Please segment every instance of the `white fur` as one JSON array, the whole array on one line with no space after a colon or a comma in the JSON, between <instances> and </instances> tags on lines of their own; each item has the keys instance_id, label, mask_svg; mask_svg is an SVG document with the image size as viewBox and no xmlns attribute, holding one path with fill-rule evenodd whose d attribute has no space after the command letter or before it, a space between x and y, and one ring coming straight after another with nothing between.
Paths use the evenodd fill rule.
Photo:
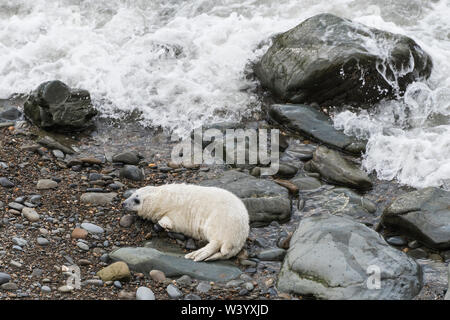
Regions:
<instances>
[{"instance_id":1,"label":"white fur","mask_svg":"<svg viewBox=\"0 0 450 320\"><path fill-rule=\"evenodd\" d=\"M137 211L138 215L155 223L158 222L165 229L183 234L198 240L205 240L209 242L206 246L196 251L189 253L184 257L197 261L223 259L227 259L238 254L244 245L249 232L249 217L246 207L240 199L230 192L220 188L183 184L169 184L157 187L150 186L139 189L125 201L124 205L127 209Z\"/></svg>"}]
</instances>

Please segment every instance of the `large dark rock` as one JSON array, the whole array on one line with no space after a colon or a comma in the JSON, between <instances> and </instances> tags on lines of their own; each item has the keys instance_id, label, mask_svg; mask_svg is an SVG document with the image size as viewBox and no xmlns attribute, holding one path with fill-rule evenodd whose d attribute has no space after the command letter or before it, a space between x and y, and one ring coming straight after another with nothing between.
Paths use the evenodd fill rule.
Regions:
<instances>
[{"instance_id":1,"label":"large dark rock","mask_svg":"<svg viewBox=\"0 0 450 320\"><path fill-rule=\"evenodd\" d=\"M320 173L322 179L328 183L350 187L356 189L367 190L372 188L372 183L368 175L357 166L340 155L337 151L329 149L323 146L319 146L315 151L313 155L313 159L308 162L305 166L308 170L315 172Z\"/></svg>"},{"instance_id":2,"label":"large dark rock","mask_svg":"<svg viewBox=\"0 0 450 320\"><path fill-rule=\"evenodd\" d=\"M312 17L290 30L275 37L272 45L255 67L255 72L261 83L284 102L301 103L318 103L323 105L354 104L363 107L387 97L393 97L404 92L406 86L416 80L429 77L432 69L431 57L413 40L405 36L376 29L329 14L321 14Z\"/></svg>"},{"instance_id":3,"label":"large dark rock","mask_svg":"<svg viewBox=\"0 0 450 320\"><path fill-rule=\"evenodd\" d=\"M24 112L27 118L37 126L47 130L70 131L78 131L92 125L92 119L97 113L91 103L90 95L87 90L79 89L72 89L59 80L43 82L37 89L32 92L24 104Z\"/></svg>"},{"instance_id":4,"label":"large dark rock","mask_svg":"<svg viewBox=\"0 0 450 320\"><path fill-rule=\"evenodd\" d=\"M226 172L221 176L215 179L203 181L200 184L204 186L212 186L225 189L233 193L243 201L248 211L251 225L256 227L270 224L273 221L284 222L290 219L291 211L291 205L288 190L284 188L272 181L263 179L259 179L238 171L232 170Z\"/></svg>"},{"instance_id":5,"label":"large dark rock","mask_svg":"<svg viewBox=\"0 0 450 320\"><path fill-rule=\"evenodd\" d=\"M141 272L148 274L152 270L158 270L163 271L166 276L173 277L187 275L200 280L204 280L220 282L228 281L240 277L241 271L235 266L221 262L195 262L189 259L185 259L182 254L163 252L153 248L145 247L140 247L134 248L128 247L124 247L111 252L108 256L114 261L124 261L129 266L131 270Z\"/></svg>"},{"instance_id":6,"label":"large dark rock","mask_svg":"<svg viewBox=\"0 0 450 320\"><path fill-rule=\"evenodd\" d=\"M283 292L289 292L302 295L311 295L317 298L326 299L387 299L391 300L410 299L418 294L422 286L422 272L420 266L411 258L404 253L388 245L378 233L362 224L356 222L349 219L328 214L319 214L302 219L290 242L290 246L278 278L278 289ZM380 284L379 288L368 286L373 283L370 278L377 270L380 271Z\"/></svg>"},{"instance_id":7,"label":"large dark rock","mask_svg":"<svg viewBox=\"0 0 450 320\"><path fill-rule=\"evenodd\" d=\"M356 138L345 135L342 131L336 130L328 117L321 112L310 106L304 105L280 105L276 104L271 106L269 110L269 117L277 123L282 125L291 130L307 136L317 141L322 142L334 148L337 148L352 153L359 154L365 151L366 142L358 140Z\"/></svg>"},{"instance_id":8,"label":"large dark rock","mask_svg":"<svg viewBox=\"0 0 450 320\"><path fill-rule=\"evenodd\" d=\"M418 240L432 248L439 249L446 249L450 248L450 192L437 188L430 187L420 190L407 193L396 198L385 210L382 217L382 224L386 226L400 231L409 236Z\"/></svg>"}]
</instances>

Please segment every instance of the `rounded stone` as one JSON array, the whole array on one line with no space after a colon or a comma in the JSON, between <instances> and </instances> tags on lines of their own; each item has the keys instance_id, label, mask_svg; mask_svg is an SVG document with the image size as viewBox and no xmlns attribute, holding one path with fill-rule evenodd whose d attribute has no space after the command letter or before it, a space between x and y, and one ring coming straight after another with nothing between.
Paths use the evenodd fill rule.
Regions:
<instances>
[{"instance_id":1,"label":"rounded stone","mask_svg":"<svg viewBox=\"0 0 450 320\"><path fill-rule=\"evenodd\" d=\"M155 300L155 296L152 290L146 287L139 287L136 292L136 300Z\"/></svg>"}]
</instances>

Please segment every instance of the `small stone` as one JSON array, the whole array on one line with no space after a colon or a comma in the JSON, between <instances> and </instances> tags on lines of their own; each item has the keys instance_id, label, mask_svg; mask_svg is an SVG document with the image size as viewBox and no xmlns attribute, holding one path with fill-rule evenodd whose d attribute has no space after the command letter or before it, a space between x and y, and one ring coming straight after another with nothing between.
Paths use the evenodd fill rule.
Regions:
<instances>
[{"instance_id":1,"label":"small stone","mask_svg":"<svg viewBox=\"0 0 450 320\"><path fill-rule=\"evenodd\" d=\"M44 190L53 189L57 188L58 184L58 183L53 180L49 179L42 179L38 181L37 185L37 189L40 190Z\"/></svg>"},{"instance_id":2,"label":"small stone","mask_svg":"<svg viewBox=\"0 0 450 320\"><path fill-rule=\"evenodd\" d=\"M111 204L116 196L117 196L117 193L111 192L111 193L89 192L88 192L81 195L80 200L82 203L97 206L105 206Z\"/></svg>"},{"instance_id":3,"label":"small stone","mask_svg":"<svg viewBox=\"0 0 450 320\"><path fill-rule=\"evenodd\" d=\"M202 293L207 293L211 288L211 286L209 282L203 281L201 282L197 285L196 290Z\"/></svg>"},{"instance_id":4,"label":"small stone","mask_svg":"<svg viewBox=\"0 0 450 320\"><path fill-rule=\"evenodd\" d=\"M420 247L421 245L419 241L416 240L412 240L414 241L410 241L408 244L408 247L412 249L415 249Z\"/></svg>"},{"instance_id":5,"label":"small stone","mask_svg":"<svg viewBox=\"0 0 450 320\"><path fill-rule=\"evenodd\" d=\"M88 232L86 230L79 228L75 228L72 232L71 237L75 239L86 239Z\"/></svg>"},{"instance_id":6,"label":"small stone","mask_svg":"<svg viewBox=\"0 0 450 320\"><path fill-rule=\"evenodd\" d=\"M97 271L97 276L98 276L104 281L112 281L126 279L126 280L130 279L131 276L130 271L128 265L124 262L120 261L112 264L104 268L98 272Z\"/></svg>"},{"instance_id":7,"label":"small stone","mask_svg":"<svg viewBox=\"0 0 450 320\"><path fill-rule=\"evenodd\" d=\"M129 228L133 224L135 220L135 216L130 214L129 214L122 216L120 220L119 225L124 228Z\"/></svg>"},{"instance_id":8,"label":"small stone","mask_svg":"<svg viewBox=\"0 0 450 320\"><path fill-rule=\"evenodd\" d=\"M179 286L184 287L189 287L192 283L192 279L191 277L187 275L184 275L182 276L176 280L176 282Z\"/></svg>"},{"instance_id":9,"label":"small stone","mask_svg":"<svg viewBox=\"0 0 450 320\"><path fill-rule=\"evenodd\" d=\"M18 269L22 268L22 264L20 262L13 260L11 260L10 263L11 266Z\"/></svg>"},{"instance_id":10,"label":"small stone","mask_svg":"<svg viewBox=\"0 0 450 320\"><path fill-rule=\"evenodd\" d=\"M12 188L16 185L8 179L3 177L1 177L0 180L0 185L5 188Z\"/></svg>"},{"instance_id":11,"label":"small stone","mask_svg":"<svg viewBox=\"0 0 450 320\"><path fill-rule=\"evenodd\" d=\"M135 181L140 181L144 180L144 175L142 171L139 167L132 165L126 165L120 170L119 174L121 178L124 178Z\"/></svg>"},{"instance_id":12,"label":"small stone","mask_svg":"<svg viewBox=\"0 0 450 320\"><path fill-rule=\"evenodd\" d=\"M251 291L254 289L254 285L250 282L245 282L243 286L246 290Z\"/></svg>"},{"instance_id":13,"label":"small stone","mask_svg":"<svg viewBox=\"0 0 450 320\"><path fill-rule=\"evenodd\" d=\"M74 289L74 288L70 286L65 285L58 288L59 293L60 292L65 293L69 293L73 291Z\"/></svg>"},{"instance_id":14,"label":"small stone","mask_svg":"<svg viewBox=\"0 0 450 320\"><path fill-rule=\"evenodd\" d=\"M240 280L232 280L228 282L227 281L226 286L227 288L238 287L242 284L243 284L244 281Z\"/></svg>"},{"instance_id":15,"label":"small stone","mask_svg":"<svg viewBox=\"0 0 450 320\"><path fill-rule=\"evenodd\" d=\"M82 266L87 266L91 265L91 261L86 259L80 259L79 261L78 259L78 264Z\"/></svg>"},{"instance_id":16,"label":"small stone","mask_svg":"<svg viewBox=\"0 0 450 320\"><path fill-rule=\"evenodd\" d=\"M35 222L39 220L40 218L39 214L37 213L35 209L26 207L24 207L22 211L22 216L27 219L27 220L31 222Z\"/></svg>"},{"instance_id":17,"label":"small stone","mask_svg":"<svg viewBox=\"0 0 450 320\"><path fill-rule=\"evenodd\" d=\"M175 286L172 284L171 284L167 286L166 290L168 294L171 299L177 299L181 297L182 295L181 291Z\"/></svg>"},{"instance_id":18,"label":"small stone","mask_svg":"<svg viewBox=\"0 0 450 320\"><path fill-rule=\"evenodd\" d=\"M2 272L0 272L0 285L1 285L10 281L11 280L11 276L9 274Z\"/></svg>"},{"instance_id":19,"label":"small stone","mask_svg":"<svg viewBox=\"0 0 450 320\"><path fill-rule=\"evenodd\" d=\"M151 278L155 281L160 282L164 282L166 280L166 276L165 276L164 272L163 272L159 270L151 270L149 274Z\"/></svg>"},{"instance_id":20,"label":"small stone","mask_svg":"<svg viewBox=\"0 0 450 320\"><path fill-rule=\"evenodd\" d=\"M190 293L186 295L184 300L202 300L201 297L195 294Z\"/></svg>"},{"instance_id":21,"label":"small stone","mask_svg":"<svg viewBox=\"0 0 450 320\"><path fill-rule=\"evenodd\" d=\"M279 248L270 248L272 249L263 250L258 253L257 256L258 259L268 261L281 261L283 260L286 253L286 250Z\"/></svg>"},{"instance_id":22,"label":"small stone","mask_svg":"<svg viewBox=\"0 0 450 320\"><path fill-rule=\"evenodd\" d=\"M238 294L241 296L244 296L248 294L248 290L244 288L245 289L241 289Z\"/></svg>"},{"instance_id":23,"label":"small stone","mask_svg":"<svg viewBox=\"0 0 450 320\"><path fill-rule=\"evenodd\" d=\"M82 250L87 251L89 251L89 245L85 244L87 243L82 242L78 241L80 242L77 242L77 246Z\"/></svg>"},{"instance_id":24,"label":"small stone","mask_svg":"<svg viewBox=\"0 0 450 320\"><path fill-rule=\"evenodd\" d=\"M81 223L81 228L89 232L89 233L96 234L100 234L104 233L104 229L94 224L85 222L87 223Z\"/></svg>"},{"instance_id":25,"label":"small stone","mask_svg":"<svg viewBox=\"0 0 450 320\"><path fill-rule=\"evenodd\" d=\"M393 236L395 237L390 237L386 239L386 242L392 245L397 246L402 246L406 244L406 242L404 238L399 236Z\"/></svg>"},{"instance_id":26,"label":"small stone","mask_svg":"<svg viewBox=\"0 0 450 320\"><path fill-rule=\"evenodd\" d=\"M117 280L113 282L113 284L116 288L121 289L122 289L122 283L119 281Z\"/></svg>"},{"instance_id":27,"label":"small stone","mask_svg":"<svg viewBox=\"0 0 450 320\"><path fill-rule=\"evenodd\" d=\"M2 290L10 291L14 291L18 290L18 288L17 284L16 284L12 282L9 282L2 284L0 287Z\"/></svg>"},{"instance_id":28,"label":"small stone","mask_svg":"<svg viewBox=\"0 0 450 320\"><path fill-rule=\"evenodd\" d=\"M19 211L23 211L22 210L25 206L19 203L15 202L10 202L9 204L8 202L8 207L15 210Z\"/></svg>"},{"instance_id":29,"label":"small stone","mask_svg":"<svg viewBox=\"0 0 450 320\"><path fill-rule=\"evenodd\" d=\"M13 237L12 240L13 243L17 245L22 247L26 245L27 245L28 242L25 239L17 237Z\"/></svg>"},{"instance_id":30,"label":"small stone","mask_svg":"<svg viewBox=\"0 0 450 320\"><path fill-rule=\"evenodd\" d=\"M53 150L52 151L53 155L57 158L62 159L64 159L65 155L64 154L61 150L55 149Z\"/></svg>"},{"instance_id":31,"label":"small stone","mask_svg":"<svg viewBox=\"0 0 450 320\"><path fill-rule=\"evenodd\" d=\"M155 296L152 290L146 287L139 287L136 292L136 300L155 300Z\"/></svg>"},{"instance_id":32,"label":"small stone","mask_svg":"<svg viewBox=\"0 0 450 320\"><path fill-rule=\"evenodd\" d=\"M49 293L51 292L51 288L47 286L45 286L45 285L41 287L41 292L45 293Z\"/></svg>"},{"instance_id":33,"label":"small stone","mask_svg":"<svg viewBox=\"0 0 450 320\"><path fill-rule=\"evenodd\" d=\"M133 151L129 152L125 152L117 154L112 157L112 161L114 162L118 162L126 164L135 165L139 163L140 159L141 158L137 152Z\"/></svg>"},{"instance_id":34,"label":"small stone","mask_svg":"<svg viewBox=\"0 0 450 320\"><path fill-rule=\"evenodd\" d=\"M48 239L47 241L47 239L42 237L38 237L37 239L37 243L41 246L46 246L50 243Z\"/></svg>"},{"instance_id":35,"label":"small stone","mask_svg":"<svg viewBox=\"0 0 450 320\"><path fill-rule=\"evenodd\" d=\"M131 300L135 298L135 293L133 292L129 292L127 291L123 290L119 292L118 297L120 299L127 300Z\"/></svg>"}]
</instances>

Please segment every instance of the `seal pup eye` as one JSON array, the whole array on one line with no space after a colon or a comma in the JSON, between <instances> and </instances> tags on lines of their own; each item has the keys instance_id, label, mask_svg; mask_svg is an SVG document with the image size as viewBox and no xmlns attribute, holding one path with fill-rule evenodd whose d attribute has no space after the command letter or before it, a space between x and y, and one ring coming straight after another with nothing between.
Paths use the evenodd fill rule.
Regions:
<instances>
[{"instance_id":1,"label":"seal pup eye","mask_svg":"<svg viewBox=\"0 0 450 320\"><path fill-rule=\"evenodd\" d=\"M134 200L135 205L136 204L140 204L140 200L136 198Z\"/></svg>"}]
</instances>

